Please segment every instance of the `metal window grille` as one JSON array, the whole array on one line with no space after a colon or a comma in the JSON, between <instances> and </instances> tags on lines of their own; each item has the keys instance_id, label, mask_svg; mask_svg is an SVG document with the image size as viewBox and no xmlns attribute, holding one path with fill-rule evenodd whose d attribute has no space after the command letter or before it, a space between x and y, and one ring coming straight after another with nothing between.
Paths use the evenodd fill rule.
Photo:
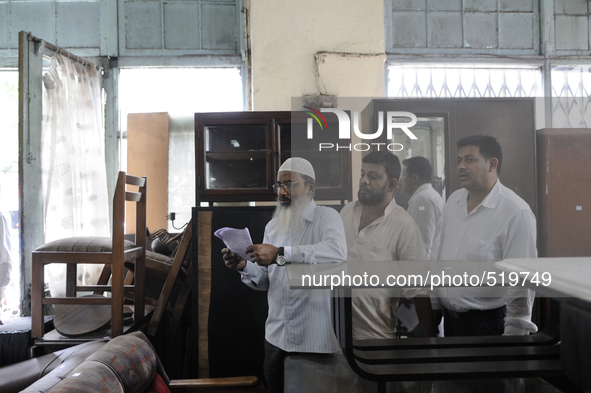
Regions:
<instances>
[{"instance_id":1,"label":"metal window grille","mask_svg":"<svg viewBox=\"0 0 591 393\"><path fill-rule=\"evenodd\" d=\"M541 80L542 74L540 68L469 68L459 67L453 68L449 67L409 67L389 66L388 96L395 98L447 98L492 97L534 97L544 95Z\"/></svg>"},{"instance_id":2,"label":"metal window grille","mask_svg":"<svg viewBox=\"0 0 591 393\"><path fill-rule=\"evenodd\" d=\"M388 96L394 98L442 98L487 97L543 97L542 71L538 68L493 68L426 66L389 66ZM591 66L558 66L551 69L550 80L552 96L552 128L587 128L591 126Z\"/></svg>"},{"instance_id":3,"label":"metal window grille","mask_svg":"<svg viewBox=\"0 0 591 393\"><path fill-rule=\"evenodd\" d=\"M591 124L591 67L587 66L567 67L562 66L551 69L552 91L552 126L556 128L588 128Z\"/></svg>"}]
</instances>

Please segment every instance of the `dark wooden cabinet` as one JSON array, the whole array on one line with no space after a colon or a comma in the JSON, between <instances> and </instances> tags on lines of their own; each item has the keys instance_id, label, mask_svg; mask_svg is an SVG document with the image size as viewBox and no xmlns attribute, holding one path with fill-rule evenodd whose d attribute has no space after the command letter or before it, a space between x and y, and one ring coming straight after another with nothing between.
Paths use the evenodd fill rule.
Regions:
<instances>
[{"instance_id":1,"label":"dark wooden cabinet","mask_svg":"<svg viewBox=\"0 0 591 393\"><path fill-rule=\"evenodd\" d=\"M190 333L190 376L203 378L212 377L232 377L248 375L263 376L263 366L265 323L268 314L267 291L253 291L241 282L240 274L227 268L220 252L226 245L213 234L219 228L232 225L237 228L249 228L252 239L255 244L262 242L266 224L272 219L274 206L238 207L196 207L192 209L192 220L193 230L192 247L193 263L192 274L193 284L191 313L192 327Z\"/></svg>"},{"instance_id":2,"label":"dark wooden cabinet","mask_svg":"<svg viewBox=\"0 0 591 393\"><path fill-rule=\"evenodd\" d=\"M543 257L564 257L591 256L591 169L591 129L544 129L538 131L537 136L539 218L538 216L539 238L539 254Z\"/></svg>"},{"instance_id":3,"label":"dark wooden cabinet","mask_svg":"<svg viewBox=\"0 0 591 393\"><path fill-rule=\"evenodd\" d=\"M308 159L315 168L317 184L315 200L351 200L352 195L351 180L351 152L347 150L318 152L318 142L338 142L338 127L333 127L333 131L323 130L321 138L315 138L313 143L306 138L307 114L297 112L281 111L279 112L239 112L195 113L196 182L196 202L227 202L272 201L277 198L271 186L276 180L277 170L286 159L292 156L299 156Z\"/></svg>"}]
</instances>

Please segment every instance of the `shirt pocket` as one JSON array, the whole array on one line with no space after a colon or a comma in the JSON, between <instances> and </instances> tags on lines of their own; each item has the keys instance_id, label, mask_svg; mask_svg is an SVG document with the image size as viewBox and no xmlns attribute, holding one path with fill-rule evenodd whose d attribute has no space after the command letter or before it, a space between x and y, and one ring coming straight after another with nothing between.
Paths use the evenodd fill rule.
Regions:
<instances>
[{"instance_id":1,"label":"shirt pocket","mask_svg":"<svg viewBox=\"0 0 591 393\"><path fill-rule=\"evenodd\" d=\"M365 260L370 261L383 262L387 262L397 260L397 258L395 254L392 250L372 245L365 245L365 250L363 251L365 258Z\"/></svg>"},{"instance_id":2,"label":"shirt pocket","mask_svg":"<svg viewBox=\"0 0 591 393\"><path fill-rule=\"evenodd\" d=\"M494 241L490 240L484 240L476 238L471 236L468 241L466 247L466 260L473 261L490 261L500 259L495 255L497 254L494 245Z\"/></svg>"},{"instance_id":3,"label":"shirt pocket","mask_svg":"<svg viewBox=\"0 0 591 393\"><path fill-rule=\"evenodd\" d=\"M351 277L355 276L368 277L364 279L374 286L375 281L370 281L375 279L371 277L377 275L382 283L389 274L398 274L396 267L392 262L396 260L391 250L366 244L356 244L349 250L347 258L347 272ZM381 288L377 292L382 293L382 297L400 296L398 292L394 295Z\"/></svg>"}]
</instances>

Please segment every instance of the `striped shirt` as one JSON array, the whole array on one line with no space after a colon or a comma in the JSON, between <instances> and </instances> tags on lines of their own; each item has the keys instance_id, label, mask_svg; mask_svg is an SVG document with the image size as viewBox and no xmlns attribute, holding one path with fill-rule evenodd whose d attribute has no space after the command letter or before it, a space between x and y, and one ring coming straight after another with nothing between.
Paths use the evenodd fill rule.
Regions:
<instances>
[{"instance_id":1,"label":"striped shirt","mask_svg":"<svg viewBox=\"0 0 591 393\"><path fill-rule=\"evenodd\" d=\"M268 290L268 299L269 309L265 337L268 342L281 349L288 352L334 353L340 350L332 325L331 298L329 290L290 290L287 268L273 264L265 268L247 260L247 265L241 273L243 283L256 290ZM266 225L263 243L285 248L285 255L289 263L305 263L312 264L321 263L344 262L346 258L346 243L343 225L338 212L334 209L317 205L311 201L304 215L305 222L304 229L296 234L280 235L276 229L277 222L274 218Z\"/></svg>"}]
</instances>

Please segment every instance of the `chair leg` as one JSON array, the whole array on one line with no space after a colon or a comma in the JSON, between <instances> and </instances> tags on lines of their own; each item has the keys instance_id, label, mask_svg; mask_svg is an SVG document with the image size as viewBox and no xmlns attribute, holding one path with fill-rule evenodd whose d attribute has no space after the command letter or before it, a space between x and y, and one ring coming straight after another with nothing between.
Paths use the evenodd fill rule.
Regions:
<instances>
[{"instance_id":1,"label":"chair leg","mask_svg":"<svg viewBox=\"0 0 591 393\"><path fill-rule=\"evenodd\" d=\"M77 264L72 263L68 263L66 266L66 292L65 297L76 297L77 275Z\"/></svg>"},{"instance_id":2,"label":"chair leg","mask_svg":"<svg viewBox=\"0 0 591 393\"><path fill-rule=\"evenodd\" d=\"M148 331L148 335L153 336L155 335L158 329L158 325L160 322L168 303L171 294L176 281L184 259L191 242L192 232L191 220L184 231L172 265L162 289L158 303L152 317Z\"/></svg>"},{"instance_id":3,"label":"chair leg","mask_svg":"<svg viewBox=\"0 0 591 393\"><path fill-rule=\"evenodd\" d=\"M105 264L97 282L97 285L107 285L109 279L111 275L111 265L107 264ZM103 295L104 292L99 291L95 291L93 295Z\"/></svg>"},{"instance_id":4,"label":"chair leg","mask_svg":"<svg viewBox=\"0 0 591 393\"><path fill-rule=\"evenodd\" d=\"M130 270L126 273L124 281L124 285L132 285L134 280L134 272Z\"/></svg>"},{"instance_id":5,"label":"chair leg","mask_svg":"<svg viewBox=\"0 0 591 393\"><path fill-rule=\"evenodd\" d=\"M43 307L44 285L44 265L34 253L32 259L32 278L31 301L31 334L32 338L41 338L44 334L44 316Z\"/></svg>"},{"instance_id":6,"label":"chair leg","mask_svg":"<svg viewBox=\"0 0 591 393\"><path fill-rule=\"evenodd\" d=\"M134 320L137 322L142 322L145 318L145 254L143 257L137 258L135 262L134 281Z\"/></svg>"},{"instance_id":7,"label":"chair leg","mask_svg":"<svg viewBox=\"0 0 591 393\"><path fill-rule=\"evenodd\" d=\"M191 274L191 267L189 269L186 280L179 294L173 310L170 323L167 332L167 336L172 340L176 331L181 318L188 298L191 292L192 287ZM147 331L150 335L151 330ZM155 332L151 335L155 335L156 331ZM154 329L157 330L158 326ZM152 327L150 324L150 330Z\"/></svg>"},{"instance_id":8,"label":"chair leg","mask_svg":"<svg viewBox=\"0 0 591 393\"><path fill-rule=\"evenodd\" d=\"M134 272L130 270L127 270L125 274L124 281L124 286L132 286L134 282ZM135 288L132 287L131 289L125 289L124 287L124 301L129 300L133 302L135 302Z\"/></svg>"},{"instance_id":9,"label":"chair leg","mask_svg":"<svg viewBox=\"0 0 591 393\"><path fill-rule=\"evenodd\" d=\"M122 261L120 266L112 265L112 292L111 329L111 337L115 337L123 334L123 312L124 290L123 283L124 279L123 274L123 264Z\"/></svg>"}]
</instances>

